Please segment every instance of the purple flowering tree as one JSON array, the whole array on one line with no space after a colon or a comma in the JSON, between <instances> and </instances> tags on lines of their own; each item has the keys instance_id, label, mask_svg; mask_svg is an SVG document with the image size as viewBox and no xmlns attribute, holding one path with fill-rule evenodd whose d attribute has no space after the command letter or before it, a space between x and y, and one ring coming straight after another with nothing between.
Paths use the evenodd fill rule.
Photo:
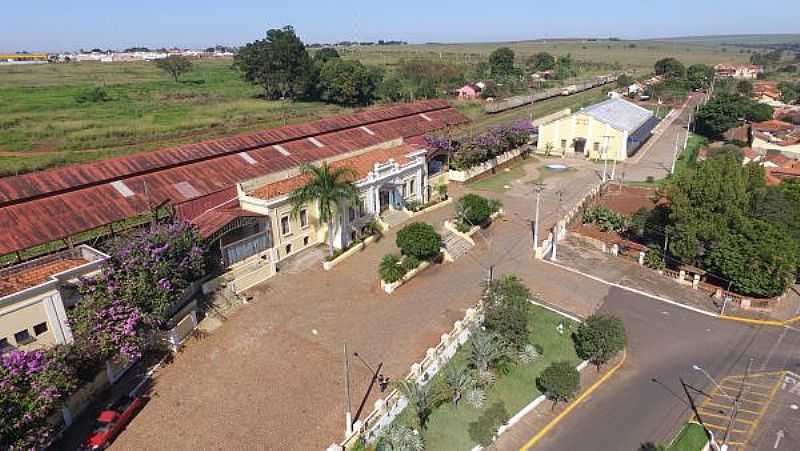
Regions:
<instances>
[{"instance_id":1,"label":"purple flowering tree","mask_svg":"<svg viewBox=\"0 0 800 451\"><path fill-rule=\"evenodd\" d=\"M59 350L23 352L17 349L0 355L0 449L18 450L41 449L48 445L53 438L53 429L48 419L58 413L59 402L75 388L76 384L73 370L58 356Z\"/></svg>"}]
</instances>

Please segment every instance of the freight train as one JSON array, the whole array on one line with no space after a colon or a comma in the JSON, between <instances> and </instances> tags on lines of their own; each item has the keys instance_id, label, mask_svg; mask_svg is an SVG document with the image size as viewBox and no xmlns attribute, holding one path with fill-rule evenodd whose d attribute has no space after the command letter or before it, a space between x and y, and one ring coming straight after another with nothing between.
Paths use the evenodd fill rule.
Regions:
<instances>
[{"instance_id":1,"label":"freight train","mask_svg":"<svg viewBox=\"0 0 800 451\"><path fill-rule=\"evenodd\" d=\"M517 96L499 101L484 104L484 111L489 114L498 113L540 101L559 96L571 95L614 82L617 80L617 75L603 75L574 83L567 86L551 88L529 95Z\"/></svg>"}]
</instances>

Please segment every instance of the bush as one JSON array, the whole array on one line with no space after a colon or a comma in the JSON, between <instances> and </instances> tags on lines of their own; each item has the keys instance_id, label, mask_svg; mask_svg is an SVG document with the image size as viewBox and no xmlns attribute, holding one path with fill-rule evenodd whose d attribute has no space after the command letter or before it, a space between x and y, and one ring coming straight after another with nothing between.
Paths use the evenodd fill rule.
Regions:
<instances>
[{"instance_id":1,"label":"bush","mask_svg":"<svg viewBox=\"0 0 800 451\"><path fill-rule=\"evenodd\" d=\"M414 222L402 228L397 234L396 243L404 255L409 256L413 256L420 260L430 260L439 255L442 243L441 237L431 225L423 222Z\"/></svg>"},{"instance_id":2,"label":"bush","mask_svg":"<svg viewBox=\"0 0 800 451\"><path fill-rule=\"evenodd\" d=\"M458 200L456 207L458 222L467 225L467 231L471 226L481 225L490 217L493 212L493 206L487 198L474 194L467 194Z\"/></svg>"},{"instance_id":3,"label":"bush","mask_svg":"<svg viewBox=\"0 0 800 451\"><path fill-rule=\"evenodd\" d=\"M405 202L405 208L410 211L415 212L420 211L423 207L423 203L417 200L409 200Z\"/></svg>"},{"instance_id":4,"label":"bush","mask_svg":"<svg viewBox=\"0 0 800 451\"><path fill-rule=\"evenodd\" d=\"M590 361L598 367L606 363L625 347L626 341L626 333L622 320L612 315L593 314L580 324L574 336L577 354L582 358Z\"/></svg>"},{"instance_id":5,"label":"bush","mask_svg":"<svg viewBox=\"0 0 800 451\"><path fill-rule=\"evenodd\" d=\"M580 375L576 368L568 361L559 361L553 363L543 371L537 379L537 384L541 390L547 397L553 401L554 405L560 401L569 401L578 391L580 387Z\"/></svg>"},{"instance_id":6,"label":"bush","mask_svg":"<svg viewBox=\"0 0 800 451\"><path fill-rule=\"evenodd\" d=\"M75 97L76 102L80 104L89 103L99 103L109 101L112 99L105 90L104 88L100 87L96 87L80 94Z\"/></svg>"},{"instance_id":7,"label":"bush","mask_svg":"<svg viewBox=\"0 0 800 451\"><path fill-rule=\"evenodd\" d=\"M660 248L654 245L651 245L645 255L644 264L649 268L659 270L663 270L666 266Z\"/></svg>"},{"instance_id":8,"label":"bush","mask_svg":"<svg viewBox=\"0 0 800 451\"><path fill-rule=\"evenodd\" d=\"M413 255L405 256L401 264L403 268L407 272L416 269L420 264L420 260Z\"/></svg>"},{"instance_id":9,"label":"bush","mask_svg":"<svg viewBox=\"0 0 800 451\"><path fill-rule=\"evenodd\" d=\"M476 421L469 424L469 435L472 440L485 448L492 443L499 427L506 423L510 417L503 402L498 401L491 405Z\"/></svg>"},{"instance_id":10,"label":"bush","mask_svg":"<svg viewBox=\"0 0 800 451\"><path fill-rule=\"evenodd\" d=\"M583 224L596 224L603 231L609 232L610 231L621 233L626 231L629 225L627 218L623 215L612 210L604 206L598 206L586 211L583 216Z\"/></svg>"},{"instance_id":11,"label":"bush","mask_svg":"<svg viewBox=\"0 0 800 451\"><path fill-rule=\"evenodd\" d=\"M393 283L399 281L406 274L406 269L401 264L400 257L394 254L388 254L383 257L379 266L379 275L384 282Z\"/></svg>"}]
</instances>

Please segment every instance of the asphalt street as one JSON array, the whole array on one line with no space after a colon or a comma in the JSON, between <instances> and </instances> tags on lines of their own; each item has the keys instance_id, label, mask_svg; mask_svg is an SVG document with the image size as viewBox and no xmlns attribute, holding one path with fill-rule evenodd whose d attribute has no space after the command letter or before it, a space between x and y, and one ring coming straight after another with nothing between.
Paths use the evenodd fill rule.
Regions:
<instances>
[{"instance_id":1,"label":"asphalt street","mask_svg":"<svg viewBox=\"0 0 800 451\"><path fill-rule=\"evenodd\" d=\"M692 415L679 378L691 386L709 394L715 386L702 372L691 369L697 364L706 370L717 380L730 375L744 374L751 357L753 373L788 369L797 372L800 365L800 332L776 327L746 325L723 321L667 304L651 298L612 287L601 310L621 317L626 324L629 340L627 361L620 371L533 448L539 450L636 450L644 441L666 443ZM698 404L705 397L701 394L695 393Z\"/></svg>"}]
</instances>

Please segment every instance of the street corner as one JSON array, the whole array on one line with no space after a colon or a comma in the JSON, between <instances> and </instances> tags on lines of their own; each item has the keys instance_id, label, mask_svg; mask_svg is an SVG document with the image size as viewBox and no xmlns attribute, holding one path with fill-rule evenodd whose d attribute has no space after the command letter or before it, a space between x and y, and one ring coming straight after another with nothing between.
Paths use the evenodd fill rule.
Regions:
<instances>
[{"instance_id":1,"label":"street corner","mask_svg":"<svg viewBox=\"0 0 800 451\"><path fill-rule=\"evenodd\" d=\"M775 394L764 415L757 429L748 443L747 449L762 450L781 450L788 451L800 448L800 374L787 371L780 376L776 386Z\"/></svg>"},{"instance_id":2,"label":"street corner","mask_svg":"<svg viewBox=\"0 0 800 451\"><path fill-rule=\"evenodd\" d=\"M699 418L708 430L712 432L720 444L725 443L730 451L738 451L746 449L772 449L772 442L768 448L763 444L753 447L754 442L764 442L768 430L775 426L781 426L775 422L781 416L777 414L777 400L782 399L781 392L789 393L787 384L783 371L755 373L746 375L734 375L723 378L718 385L708 394L698 408ZM800 402L800 385L797 390L797 401ZM796 378L799 384L800 378ZM773 440L776 434L772 434Z\"/></svg>"}]
</instances>

